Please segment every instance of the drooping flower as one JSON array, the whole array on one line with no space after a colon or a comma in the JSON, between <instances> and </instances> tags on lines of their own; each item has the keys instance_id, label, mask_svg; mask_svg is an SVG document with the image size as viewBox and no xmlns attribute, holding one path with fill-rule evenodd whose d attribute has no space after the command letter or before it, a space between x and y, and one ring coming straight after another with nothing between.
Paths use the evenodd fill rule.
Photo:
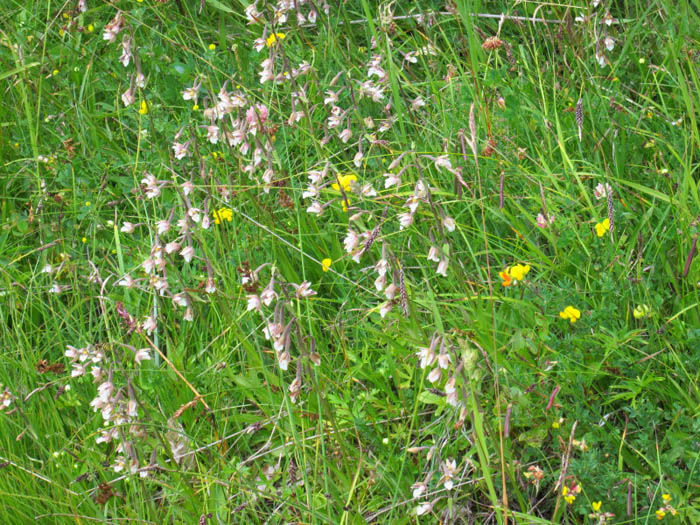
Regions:
<instances>
[{"instance_id":1,"label":"drooping flower","mask_svg":"<svg viewBox=\"0 0 700 525\"><path fill-rule=\"evenodd\" d=\"M449 491L454 487L454 483L453 479L456 473L457 469L456 460L449 458L440 465L440 469L443 473L443 477L441 478L440 483L443 483L445 489Z\"/></svg>"},{"instance_id":2,"label":"drooping flower","mask_svg":"<svg viewBox=\"0 0 700 525\"><path fill-rule=\"evenodd\" d=\"M132 104L135 100L135 95L136 93L133 87L134 86L131 86L121 95L122 101L125 107L127 107Z\"/></svg>"},{"instance_id":3,"label":"drooping flower","mask_svg":"<svg viewBox=\"0 0 700 525\"><path fill-rule=\"evenodd\" d=\"M300 284L290 283L295 288L296 292L296 296L299 298L308 297L316 295L315 291L311 289L311 284L309 281L305 281Z\"/></svg>"},{"instance_id":4,"label":"drooping flower","mask_svg":"<svg viewBox=\"0 0 700 525\"><path fill-rule=\"evenodd\" d=\"M190 245L191 246L187 246L180 251L180 255L184 258L185 261L189 263L193 259L195 251L193 247Z\"/></svg>"},{"instance_id":5,"label":"drooping flower","mask_svg":"<svg viewBox=\"0 0 700 525\"><path fill-rule=\"evenodd\" d=\"M432 502L423 502L417 506L415 510L417 515L420 516L428 513L432 511L433 506Z\"/></svg>"},{"instance_id":6,"label":"drooping flower","mask_svg":"<svg viewBox=\"0 0 700 525\"><path fill-rule=\"evenodd\" d=\"M446 277L447 276L447 272L449 261L446 257L443 257L440 261L436 269L436 274Z\"/></svg>"}]
</instances>

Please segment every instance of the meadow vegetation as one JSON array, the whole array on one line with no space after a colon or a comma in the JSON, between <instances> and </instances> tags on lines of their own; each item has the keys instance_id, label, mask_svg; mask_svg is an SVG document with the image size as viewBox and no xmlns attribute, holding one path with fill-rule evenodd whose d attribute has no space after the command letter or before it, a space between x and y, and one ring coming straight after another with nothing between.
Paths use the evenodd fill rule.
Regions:
<instances>
[{"instance_id":1,"label":"meadow vegetation","mask_svg":"<svg viewBox=\"0 0 700 525\"><path fill-rule=\"evenodd\" d=\"M548 2L491 0L198 0L0 0L0 503L0 523L392 523L699 523L700 269L696 258L699 221L700 3L696 0L577 0Z\"/></svg>"}]
</instances>

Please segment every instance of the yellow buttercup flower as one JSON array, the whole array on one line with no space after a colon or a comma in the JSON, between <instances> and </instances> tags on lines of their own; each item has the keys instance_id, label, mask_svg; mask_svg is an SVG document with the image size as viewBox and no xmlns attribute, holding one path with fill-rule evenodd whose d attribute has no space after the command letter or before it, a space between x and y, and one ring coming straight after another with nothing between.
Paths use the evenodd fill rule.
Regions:
<instances>
[{"instance_id":1,"label":"yellow buttercup flower","mask_svg":"<svg viewBox=\"0 0 700 525\"><path fill-rule=\"evenodd\" d=\"M208 48L213 51L214 50L216 49L216 45L214 43L210 43L212 44L209 44Z\"/></svg>"},{"instance_id":2,"label":"yellow buttercup flower","mask_svg":"<svg viewBox=\"0 0 700 525\"><path fill-rule=\"evenodd\" d=\"M598 512L601 510L602 502L603 501L598 501L596 502L592 502L592 504L591 505L594 512Z\"/></svg>"},{"instance_id":3,"label":"yellow buttercup flower","mask_svg":"<svg viewBox=\"0 0 700 525\"><path fill-rule=\"evenodd\" d=\"M353 174L346 175L342 175L338 176L339 183L333 183L331 187L335 190L339 191L341 186L345 192L349 192L351 189L351 183L357 182L357 177Z\"/></svg>"},{"instance_id":4,"label":"yellow buttercup flower","mask_svg":"<svg viewBox=\"0 0 700 525\"><path fill-rule=\"evenodd\" d=\"M573 306L568 306L559 314L562 319L568 319L571 323L575 323L581 316L581 312Z\"/></svg>"},{"instance_id":5,"label":"yellow buttercup flower","mask_svg":"<svg viewBox=\"0 0 700 525\"><path fill-rule=\"evenodd\" d=\"M600 237L604 236L607 231L609 230L610 226L610 221L608 217L601 222L596 224L595 227L596 233L598 237Z\"/></svg>"},{"instance_id":6,"label":"yellow buttercup flower","mask_svg":"<svg viewBox=\"0 0 700 525\"><path fill-rule=\"evenodd\" d=\"M139 108L138 113L142 115L146 115L148 112L148 108L147 104L145 100L142 100Z\"/></svg>"},{"instance_id":7,"label":"yellow buttercup flower","mask_svg":"<svg viewBox=\"0 0 700 525\"><path fill-rule=\"evenodd\" d=\"M285 33L272 33L267 37L266 42L267 47L271 47L272 46L277 42L282 40L286 37Z\"/></svg>"},{"instance_id":8,"label":"yellow buttercup flower","mask_svg":"<svg viewBox=\"0 0 700 525\"><path fill-rule=\"evenodd\" d=\"M225 220L231 223L232 219L232 209L224 207L218 210L214 210L212 213L215 224L219 224Z\"/></svg>"},{"instance_id":9,"label":"yellow buttercup flower","mask_svg":"<svg viewBox=\"0 0 700 525\"><path fill-rule=\"evenodd\" d=\"M324 258L321 262L322 266L322 270L327 273L330 269L332 262L333 261L329 258Z\"/></svg>"}]
</instances>

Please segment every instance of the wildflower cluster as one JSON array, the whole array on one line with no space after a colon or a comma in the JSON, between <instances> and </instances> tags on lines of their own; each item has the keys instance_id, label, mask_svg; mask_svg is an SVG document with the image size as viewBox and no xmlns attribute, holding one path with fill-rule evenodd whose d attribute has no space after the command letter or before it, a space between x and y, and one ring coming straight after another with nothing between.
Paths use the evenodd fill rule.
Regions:
<instances>
[{"instance_id":1,"label":"wildflower cluster","mask_svg":"<svg viewBox=\"0 0 700 525\"><path fill-rule=\"evenodd\" d=\"M666 515L669 514L672 516L676 516L679 512L671 505L672 498L670 494L664 493L662 496L662 501L665 504L655 511L655 516L659 521L663 520Z\"/></svg>"},{"instance_id":2,"label":"wildflower cluster","mask_svg":"<svg viewBox=\"0 0 700 525\"><path fill-rule=\"evenodd\" d=\"M420 358L419 365L421 369L429 368L434 366L427 376L428 381L434 384L440 382L443 370L449 370L452 360L445 338L436 333L432 338L429 346L425 347L420 347L416 355ZM460 406L456 385L456 376L451 374L444 386L447 403L455 407Z\"/></svg>"},{"instance_id":3,"label":"wildflower cluster","mask_svg":"<svg viewBox=\"0 0 700 525\"><path fill-rule=\"evenodd\" d=\"M591 1L591 11L585 15L578 15L575 19L575 21L582 24L589 25L593 28L593 33L595 40L595 59L601 68L611 63L607 54L615 49L616 41L612 32L612 25L618 22L607 10L597 8L605 3L598 0Z\"/></svg>"},{"instance_id":4,"label":"wildflower cluster","mask_svg":"<svg viewBox=\"0 0 700 525\"><path fill-rule=\"evenodd\" d=\"M285 283L276 279L275 268L273 268L267 285L258 294L259 284L259 275L262 269L269 264L265 264L252 271L243 271L241 277L242 284L249 293L247 297L247 310L257 312L261 315L264 326L262 333L267 341L271 341L277 360L277 364L282 371L287 371L292 360L291 350L292 340L296 336L296 345L301 354L297 359L296 376L288 388L291 402L296 402L301 391L303 378L303 364L301 358L305 358L314 365L318 366L321 362L321 357L317 351L314 338L310 336L304 337L302 333L302 328L290 308L288 313L289 299L292 294L297 301L315 296L316 292L311 289L311 283L307 281L300 284L292 283ZM287 315L291 315L290 319L286 320ZM265 308L270 308L266 313Z\"/></svg>"},{"instance_id":5,"label":"wildflower cluster","mask_svg":"<svg viewBox=\"0 0 700 525\"><path fill-rule=\"evenodd\" d=\"M612 512L604 512L601 510L602 506L602 501L591 502L591 507L593 512L588 515L591 519L596 520L599 525L606 524L609 520L615 516Z\"/></svg>"},{"instance_id":6,"label":"wildflower cluster","mask_svg":"<svg viewBox=\"0 0 700 525\"><path fill-rule=\"evenodd\" d=\"M458 474L457 461L453 458L447 458L439 464L439 471L442 475L436 484L447 491L451 491L455 486ZM414 500L424 497L428 493L430 481L433 477L433 472L429 472L422 481L418 481L411 486ZM415 509L416 515L420 516L432 512L433 508L440 498L437 498L432 500L420 502ZM430 460L434 452L432 447L428 453L428 460ZM467 460L467 467L471 468L471 463ZM464 476L467 469L465 468Z\"/></svg>"},{"instance_id":7,"label":"wildflower cluster","mask_svg":"<svg viewBox=\"0 0 700 525\"><path fill-rule=\"evenodd\" d=\"M115 450L118 455L111 467L116 472L126 471L132 474L138 473L140 477L146 477L149 471L148 464L144 464L144 454L139 455L139 444L143 443L147 435L146 428L139 420L139 409L141 405L137 397L137 391L127 370L131 370L134 362L137 370L142 361L151 360L151 351L147 348L137 349L129 345L122 345L126 352L117 361L112 348L99 344L91 344L81 348L68 345L65 355L72 363L71 378L78 378L87 374L87 366L91 366L89 372L96 387L96 395L90 404L94 411L100 411L104 423L96 439L96 443L105 443L118 442ZM108 351L113 354L109 360L107 356Z\"/></svg>"},{"instance_id":8,"label":"wildflower cluster","mask_svg":"<svg viewBox=\"0 0 700 525\"><path fill-rule=\"evenodd\" d=\"M580 485L574 481L569 486L565 485L562 487L561 494L563 498L569 505L573 504L576 499L576 497L580 494L582 489Z\"/></svg>"}]
</instances>

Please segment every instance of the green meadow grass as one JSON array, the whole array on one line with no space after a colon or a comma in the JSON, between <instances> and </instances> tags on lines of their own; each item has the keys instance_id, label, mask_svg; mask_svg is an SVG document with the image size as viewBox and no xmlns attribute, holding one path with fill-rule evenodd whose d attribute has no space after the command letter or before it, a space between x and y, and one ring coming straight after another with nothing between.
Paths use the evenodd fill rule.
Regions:
<instances>
[{"instance_id":1,"label":"green meadow grass","mask_svg":"<svg viewBox=\"0 0 700 525\"><path fill-rule=\"evenodd\" d=\"M252 24L246 18L247 0L95 1L0 1L0 345L0 523L610 523L700 523L700 386L700 271L696 257L700 218L699 157L700 4L695 0L525 2L477 1L326 2L308 0L286 11L260 0ZM92 409L100 387L111 414ZM264 59L272 59L272 80L260 83ZM71 348L88 349L95 361L72 358ZM279 322L278 349L265 334ZM256 303L273 278L269 305ZM121 15L113 43L102 37ZM306 298L296 286L305 281L316 294ZM183 91L197 85L197 100L183 98ZM241 96L224 108L221 92ZM97 442L104 428L113 428L112 440ZM119 62L124 44L131 53L127 67ZM133 357L140 348L150 355L139 364Z\"/></svg>"}]
</instances>

